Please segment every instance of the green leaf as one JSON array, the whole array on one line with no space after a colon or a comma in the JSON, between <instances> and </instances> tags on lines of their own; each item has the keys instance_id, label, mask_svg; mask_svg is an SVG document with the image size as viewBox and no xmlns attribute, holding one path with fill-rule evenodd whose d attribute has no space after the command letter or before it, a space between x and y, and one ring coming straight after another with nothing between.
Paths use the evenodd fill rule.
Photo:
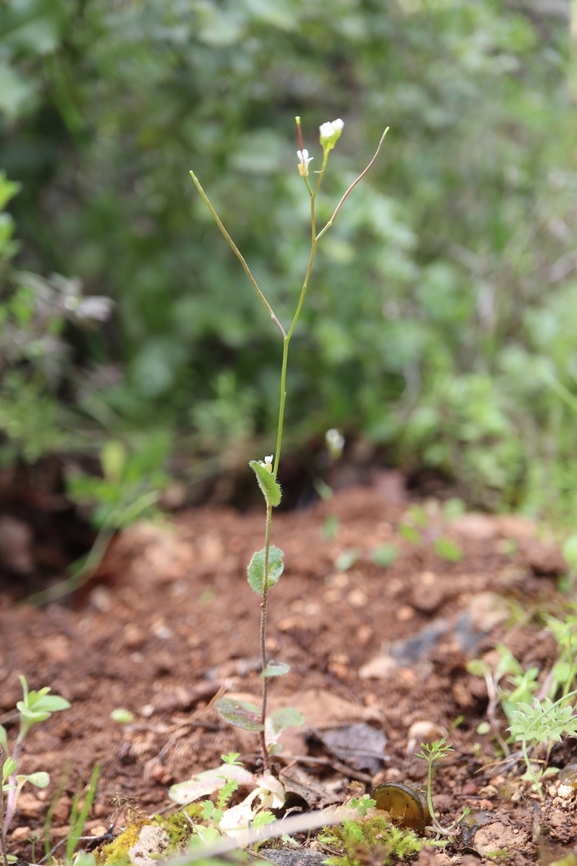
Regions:
<instances>
[{"instance_id":1,"label":"green leaf","mask_svg":"<svg viewBox=\"0 0 577 866\"><path fill-rule=\"evenodd\" d=\"M398 557L398 550L396 546L391 544L382 544L375 548L371 553L371 559L374 564L382 568L386 568L393 564Z\"/></svg>"},{"instance_id":2,"label":"green leaf","mask_svg":"<svg viewBox=\"0 0 577 866\"><path fill-rule=\"evenodd\" d=\"M247 569L248 581L250 586L257 594L262 596L264 592L264 571L265 549L254 553ZM283 551L271 544L269 551L268 572L268 589L276 584L282 574L284 567L282 559L284 555Z\"/></svg>"},{"instance_id":3,"label":"green leaf","mask_svg":"<svg viewBox=\"0 0 577 866\"><path fill-rule=\"evenodd\" d=\"M126 449L123 443L117 440L109 440L103 447L100 454L100 458L103 471L104 477L110 484L117 486L121 482L127 460L127 454Z\"/></svg>"},{"instance_id":4,"label":"green leaf","mask_svg":"<svg viewBox=\"0 0 577 866\"><path fill-rule=\"evenodd\" d=\"M421 538L420 534L417 529L407 524L400 524L398 528L401 535L411 544L418 544L421 542Z\"/></svg>"},{"instance_id":5,"label":"green leaf","mask_svg":"<svg viewBox=\"0 0 577 866\"><path fill-rule=\"evenodd\" d=\"M4 760L2 771L2 780L3 782L10 777L16 768L16 761L12 758L9 757Z\"/></svg>"},{"instance_id":6,"label":"green leaf","mask_svg":"<svg viewBox=\"0 0 577 866\"><path fill-rule=\"evenodd\" d=\"M467 672L475 676L484 677L490 674L491 670L488 664L484 661L480 659L474 659L467 662L466 667Z\"/></svg>"},{"instance_id":7,"label":"green leaf","mask_svg":"<svg viewBox=\"0 0 577 866\"><path fill-rule=\"evenodd\" d=\"M290 727L302 727L306 721L305 716L299 711L291 707L279 708L267 718L267 722L273 732L279 734Z\"/></svg>"},{"instance_id":8,"label":"green leaf","mask_svg":"<svg viewBox=\"0 0 577 866\"><path fill-rule=\"evenodd\" d=\"M266 468L264 464L258 461L253 460L248 463L256 474L257 481L266 501L267 505L274 507L279 506L282 496L281 488L276 480L276 476Z\"/></svg>"},{"instance_id":9,"label":"green leaf","mask_svg":"<svg viewBox=\"0 0 577 866\"><path fill-rule=\"evenodd\" d=\"M4 754L3 755L4 758L9 757L9 750L6 729L0 724L0 746L2 749Z\"/></svg>"},{"instance_id":10,"label":"green leaf","mask_svg":"<svg viewBox=\"0 0 577 866\"><path fill-rule=\"evenodd\" d=\"M436 553L444 559L451 562L458 562L463 558L463 553L460 547L456 543L444 536L441 536L434 541L433 546Z\"/></svg>"},{"instance_id":11,"label":"green leaf","mask_svg":"<svg viewBox=\"0 0 577 866\"><path fill-rule=\"evenodd\" d=\"M27 775L20 775L16 776L17 782L28 782L39 788L46 788L50 781L50 777L48 773L42 771Z\"/></svg>"},{"instance_id":12,"label":"green leaf","mask_svg":"<svg viewBox=\"0 0 577 866\"><path fill-rule=\"evenodd\" d=\"M274 814L269 810L263 810L255 815L252 821L251 826L255 829L272 823L276 820Z\"/></svg>"},{"instance_id":13,"label":"green leaf","mask_svg":"<svg viewBox=\"0 0 577 866\"><path fill-rule=\"evenodd\" d=\"M460 498L451 498L443 505L443 514L446 520L451 521L463 515L466 511L465 503Z\"/></svg>"},{"instance_id":14,"label":"green leaf","mask_svg":"<svg viewBox=\"0 0 577 866\"><path fill-rule=\"evenodd\" d=\"M571 535L565 542L562 549L563 555L571 569L577 570L577 535Z\"/></svg>"},{"instance_id":15,"label":"green leaf","mask_svg":"<svg viewBox=\"0 0 577 866\"><path fill-rule=\"evenodd\" d=\"M418 505L409 507L408 515L412 523L417 527L423 529L427 528L429 521L428 517L424 509Z\"/></svg>"},{"instance_id":16,"label":"green leaf","mask_svg":"<svg viewBox=\"0 0 577 866\"><path fill-rule=\"evenodd\" d=\"M222 718L231 725L247 731L256 732L264 731L264 726L260 721L259 709L253 703L227 698L221 698L215 705L215 707Z\"/></svg>"},{"instance_id":17,"label":"green leaf","mask_svg":"<svg viewBox=\"0 0 577 866\"><path fill-rule=\"evenodd\" d=\"M290 671L290 666L285 663L275 663L269 662L266 667L261 673L261 677L271 677L282 676Z\"/></svg>"},{"instance_id":18,"label":"green leaf","mask_svg":"<svg viewBox=\"0 0 577 866\"><path fill-rule=\"evenodd\" d=\"M228 780L233 779L240 785L249 785L253 779L253 774L241 766L233 764L201 772L191 779L172 785L169 791L169 798L181 806L190 803L202 797L209 796L214 792L222 789Z\"/></svg>"},{"instance_id":19,"label":"green leaf","mask_svg":"<svg viewBox=\"0 0 577 866\"><path fill-rule=\"evenodd\" d=\"M343 551L338 555L335 561L334 566L336 570L341 572L349 570L358 560L362 551L358 548L350 548Z\"/></svg>"}]
</instances>

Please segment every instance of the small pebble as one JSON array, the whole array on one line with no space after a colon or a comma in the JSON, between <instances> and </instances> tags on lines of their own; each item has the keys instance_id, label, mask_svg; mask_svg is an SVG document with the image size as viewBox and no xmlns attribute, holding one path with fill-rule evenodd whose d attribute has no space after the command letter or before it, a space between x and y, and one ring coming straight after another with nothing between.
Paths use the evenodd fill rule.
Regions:
<instances>
[{"instance_id":1,"label":"small pebble","mask_svg":"<svg viewBox=\"0 0 577 866\"><path fill-rule=\"evenodd\" d=\"M417 751L420 751L420 747L421 743L430 743L448 736L447 730L429 720L422 720L413 723L409 729L408 734L408 740L406 750L407 754L413 754Z\"/></svg>"},{"instance_id":2,"label":"small pebble","mask_svg":"<svg viewBox=\"0 0 577 866\"><path fill-rule=\"evenodd\" d=\"M21 842L27 841L30 836L32 832L31 828L27 826L23 826L21 827L15 828L10 837L11 841L16 843Z\"/></svg>"}]
</instances>

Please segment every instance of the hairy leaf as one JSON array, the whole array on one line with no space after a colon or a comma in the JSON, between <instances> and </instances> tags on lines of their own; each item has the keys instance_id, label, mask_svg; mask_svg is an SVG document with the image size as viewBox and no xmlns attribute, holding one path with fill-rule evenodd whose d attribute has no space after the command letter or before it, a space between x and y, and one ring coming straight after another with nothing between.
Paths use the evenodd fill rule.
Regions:
<instances>
[{"instance_id":1,"label":"hairy leaf","mask_svg":"<svg viewBox=\"0 0 577 866\"><path fill-rule=\"evenodd\" d=\"M257 732L264 730L264 727L260 721L259 712L258 708L252 703L228 698L221 698L215 705L220 716L231 725L248 731Z\"/></svg>"},{"instance_id":2,"label":"hairy leaf","mask_svg":"<svg viewBox=\"0 0 577 866\"><path fill-rule=\"evenodd\" d=\"M252 589L258 594L262 596L264 592L264 566L265 550L263 549L254 554L247 569L248 581ZM284 567L282 559L284 555L283 551L271 544L269 551L268 574L268 588L274 586L278 581L283 571Z\"/></svg>"},{"instance_id":3,"label":"hairy leaf","mask_svg":"<svg viewBox=\"0 0 577 866\"><path fill-rule=\"evenodd\" d=\"M265 498L266 504L275 507L279 505L282 497L281 487L276 480L276 476L271 472L259 461L251 460L249 464L255 473L259 486Z\"/></svg>"}]
</instances>

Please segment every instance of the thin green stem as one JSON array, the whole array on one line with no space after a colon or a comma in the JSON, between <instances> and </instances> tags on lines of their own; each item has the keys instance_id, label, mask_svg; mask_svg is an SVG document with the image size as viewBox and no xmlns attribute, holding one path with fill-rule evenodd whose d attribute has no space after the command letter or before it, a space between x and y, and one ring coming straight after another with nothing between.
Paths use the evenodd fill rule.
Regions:
<instances>
[{"instance_id":1,"label":"thin green stem","mask_svg":"<svg viewBox=\"0 0 577 866\"><path fill-rule=\"evenodd\" d=\"M277 428L277 437L273 471L276 475L280 461L286 401L286 378L288 363L288 355L290 342L302 310L307 291L314 262L318 241L316 234L316 208L315 201L324 173L328 158L328 152L325 152L322 167L319 173L314 190L309 187L308 178L304 178L310 193L311 203L311 250L303 284L296 309L291 324L283 341L283 354L281 370L279 409Z\"/></svg>"},{"instance_id":2,"label":"thin green stem","mask_svg":"<svg viewBox=\"0 0 577 866\"><path fill-rule=\"evenodd\" d=\"M286 336L285 331L270 305L262 292L245 259L229 234L193 171L190 170L191 177L198 191L213 217L218 227L240 262L259 298L267 310L272 320L281 333L283 340Z\"/></svg>"}]
</instances>

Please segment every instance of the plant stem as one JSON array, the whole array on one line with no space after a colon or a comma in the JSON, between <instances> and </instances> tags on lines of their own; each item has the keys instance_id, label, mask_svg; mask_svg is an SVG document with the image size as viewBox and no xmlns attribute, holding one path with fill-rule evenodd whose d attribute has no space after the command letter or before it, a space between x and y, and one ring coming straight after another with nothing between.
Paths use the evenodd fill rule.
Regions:
<instances>
[{"instance_id":1,"label":"plant stem","mask_svg":"<svg viewBox=\"0 0 577 866\"><path fill-rule=\"evenodd\" d=\"M246 261L225 227L193 171L189 172L198 191L224 237L238 259L257 294L283 338L283 351L280 382L280 393L276 445L273 470L276 479L281 456L285 409L286 405L286 380L288 364L289 346L303 307L308 288L318 244L321 238L333 224L345 200L354 188L371 168L377 157L388 130L388 127L383 134L373 157L361 174L351 184L340 199L329 221L317 236L315 201L325 172L330 150L325 148L323 152L323 162L313 189L305 173L303 177L310 197L311 221L311 246L308 263L298 302L290 327L286 333L260 288ZM260 634L261 675L265 672L267 666L266 637L270 549L271 537L272 506L267 503L264 556L264 579L261 605ZM261 724L265 726L268 694L268 676L262 676L261 714L260 718ZM266 746L265 730L258 732L264 769L270 770L270 760ZM300 118L296 118L300 150L304 150L300 123Z\"/></svg>"},{"instance_id":2,"label":"plant stem","mask_svg":"<svg viewBox=\"0 0 577 866\"><path fill-rule=\"evenodd\" d=\"M264 551L264 577L263 592L261 604L260 635L261 673L265 671L267 664L266 639L268 592L268 572L272 516L272 506L267 503L266 510L265 544ZM268 676L262 676L261 709L261 723L264 727L266 721L266 717L268 693ZM265 730L259 731L259 737L264 771L270 771L270 760L266 745Z\"/></svg>"},{"instance_id":3,"label":"plant stem","mask_svg":"<svg viewBox=\"0 0 577 866\"><path fill-rule=\"evenodd\" d=\"M16 776L21 748L21 738L22 728L20 734L14 745L12 752L12 758L16 764L14 772L9 779L10 788L8 794L6 809L4 816L3 827L4 832L7 832L11 824L15 812L18 795L20 790L16 780Z\"/></svg>"},{"instance_id":4,"label":"plant stem","mask_svg":"<svg viewBox=\"0 0 577 866\"><path fill-rule=\"evenodd\" d=\"M5 827L4 798L3 784L4 752L0 746L0 777L2 790L0 790L0 852L4 866L9 866L6 846Z\"/></svg>"}]
</instances>

